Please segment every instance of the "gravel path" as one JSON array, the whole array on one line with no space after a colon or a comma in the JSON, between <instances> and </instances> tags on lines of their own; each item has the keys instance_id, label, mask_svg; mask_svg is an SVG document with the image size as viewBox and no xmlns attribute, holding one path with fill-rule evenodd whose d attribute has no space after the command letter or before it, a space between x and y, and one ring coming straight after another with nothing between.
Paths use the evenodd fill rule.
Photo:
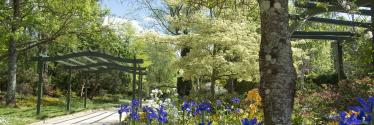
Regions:
<instances>
[{"instance_id":1,"label":"gravel path","mask_svg":"<svg viewBox=\"0 0 374 125\"><path fill-rule=\"evenodd\" d=\"M49 119L35 123L29 124L32 125L109 125L118 124L119 120L119 114L117 113L117 109L113 108L109 109L101 110L94 110L76 113L68 115L57 117Z\"/></svg>"}]
</instances>

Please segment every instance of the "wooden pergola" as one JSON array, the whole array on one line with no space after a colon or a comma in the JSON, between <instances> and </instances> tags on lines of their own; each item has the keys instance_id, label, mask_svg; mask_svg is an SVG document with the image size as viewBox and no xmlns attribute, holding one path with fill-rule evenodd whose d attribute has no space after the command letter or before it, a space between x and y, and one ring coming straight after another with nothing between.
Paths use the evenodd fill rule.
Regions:
<instances>
[{"instance_id":1,"label":"wooden pergola","mask_svg":"<svg viewBox=\"0 0 374 125\"><path fill-rule=\"evenodd\" d=\"M107 71L116 70L133 74L132 82L133 86L133 94L132 98L135 99L136 97L136 75L138 75L139 83L139 98L141 98L142 80L142 76L146 75L145 68L140 66L140 64L144 63L143 59L137 59L134 55L134 59L127 59L120 56L113 56L109 54L101 52L89 51L83 52L77 52L69 54L63 55L60 54L56 56L51 56L41 55L33 58L34 61L38 61L37 71L39 75L39 80L37 86L37 114L39 115L41 111L41 107L43 91L43 63L52 62L56 62L63 65L63 67L69 71L68 87L67 104L67 111L70 111L71 99L71 84L72 80L71 75L72 70L79 70L88 73L97 73ZM84 105L86 109L87 91L87 87L85 87L85 94Z\"/></svg>"},{"instance_id":2,"label":"wooden pergola","mask_svg":"<svg viewBox=\"0 0 374 125\"><path fill-rule=\"evenodd\" d=\"M374 6L374 1L370 0L357 0L353 2L358 7L362 7L371 8L370 10L361 8L353 12L354 14L367 16L371 16L371 22L355 22L354 20L350 21L341 20L325 18L315 17L316 15L321 14L328 12L335 12L348 13L338 2L337 0L313 0L306 2L295 2L295 6L299 8L304 8L305 10L304 12L298 15L290 15L290 19L297 21L306 21L323 23L330 24L348 26L366 28L374 34L374 12L373 14ZM344 79L345 76L343 66L343 52L341 42L346 41L353 40L353 37L360 35L350 32L346 32L324 31L294 31L290 38L297 39L304 39L327 40L331 40L336 42L337 48L337 61L338 65L337 71L339 80ZM370 65L374 66L374 38L372 38L372 64Z\"/></svg>"}]
</instances>

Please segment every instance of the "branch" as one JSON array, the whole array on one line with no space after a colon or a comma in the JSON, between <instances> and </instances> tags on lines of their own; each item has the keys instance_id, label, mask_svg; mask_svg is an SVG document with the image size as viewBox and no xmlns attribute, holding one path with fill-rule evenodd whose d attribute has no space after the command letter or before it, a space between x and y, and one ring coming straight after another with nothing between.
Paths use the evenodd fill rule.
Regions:
<instances>
[{"instance_id":1,"label":"branch","mask_svg":"<svg viewBox=\"0 0 374 125\"><path fill-rule=\"evenodd\" d=\"M146 0L144 0L146 4L146 5L155 15L158 20L159 24L163 27L169 32L174 35L178 35L178 34L174 32L170 29L169 28L165 23L160 15L154 10L157 10L153 8L150 3Z\"/></svg>"}]
</instances>

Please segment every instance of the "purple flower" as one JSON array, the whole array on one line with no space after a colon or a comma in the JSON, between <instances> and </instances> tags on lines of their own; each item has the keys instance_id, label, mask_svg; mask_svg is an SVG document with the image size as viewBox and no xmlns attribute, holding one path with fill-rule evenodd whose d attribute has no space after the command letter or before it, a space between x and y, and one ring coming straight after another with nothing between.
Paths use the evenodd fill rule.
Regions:
<instances>
[{"instance_id":1,"label":"purple flower","mask_svg":"<svg viewBox=\"0 0 374 125\"><path fill-rule=\"evenodd\" d=\"M206 124L209 125L213 124L212 123L212 121L210 121ZM205 125L205 122L201 122L201 123L198 124L200 125Z\"/></svg>"},{"instance_id":2,"label":"purple flower","mask_svg":"<svg viewBox=\"0 0 374 125\"><path fill-rule=\"evenodd\" d=\"M262 122L257 123L257 119L255 118L254 118L250 120L247 118L241 120L242 124L243 125L261 125L264 123Z\"/></svg>"},{"instance_id":3,"label":"purple flower","mask_svg":"<svg viewBox=\"0 0 374 125\"><path fill-rule=\"evenodd\" d=\"M130 115L131 119L134 120L140 120L140 117L137 111L132 109Z\"/></svg>"},{"instance_id":4,"label":"purple flower","mask_svg":"<svg viewBox=\"0 0 374 125\"><path fill-rule=\"evenodd\" d=\"M225 106L226 111L231 112L232 108L229 106Z\"/></svg>"},{"instance_id":5,"label":"purple flower","mask_svg":"<svg viewBox=\"0 0 374 125\"><path fill-rule=\"evenodd\" d=\"M217 106L221 106L222 105L222 101L220 100L216 100L216 104Z\"/></svg>"},{"instance_id":6,"label":"purple flower","mask_svg":"<svg viewBox=\"0 0 374 125\"><path fill-rule=\"evenodd\" d=\"M234 103L239 104L240 103L240 99L238 97L234 97L230 100Z\"/></svg>"},{"instance_id":7,"label":"purple flower","mask_svg":"<svg viewBox=\"0 0 374 125\"><path fill-rule=\"evenodd\" d=\"M151 107L145 106L144 108L143 106L143 111L146 112L146 116L147 120L151 122L152 120L158 118L157 114L156 113Z\"/></svg>"},{"instance_id":8,"label":"purple flower","mask_svg":"<svg viewBox=\"0 0 374 125\"><path fill-rule=\"evenodd\" d=\"M133 99L132 102L132 107L136 107L139 106L139 100L135 99Z\"/></svg>"},{"instance_id":9,"label":"purple flower","mask_svg":"<svg viewBox=\"0 0 374 125\"><path fill-rule=\"evenodd\" d=\"M191 112L192 111L192 107L196 104L191 100L189 101L184 101L184 102L181 108L183 112L184 111Z\"/></svg>"},{"instance_id":10,"label":"purple flower","mask_svg":"<svg viewBox=\"0 0 374 125\"><path fill-rule=\"evenodd\" d=\"M240 113L241 109L239 108L237 108L236 111L238 113Z\"/></svg>"},{"instance_id":11,"label":"purple flower","mask_svg":"<svg viewBox=\"0 0 374 125\"><path fill-rule=\"evenodd\" d=\"M167 113L162 105L161 105L159 109L158 110L158 121L161 123L167 123L168 121L167 117Z\"/></svg>"},{"instance_id":12,"label":"purple flower","mask_svg":"<svg viewBox=\"0 0 374 125\"><path fill-rule=\"evenodd\" d=\"M199 104L194 113L194 115L201 114L202 111L205 111L210 112L212 108L210 103L206 102L203 102Z\"/></svg>"},{"instance_id":13,"label":"purple flower","mask_svg":"<svg viewBox=\"0 0 374 125\"><path fill-rule=\"evenodd\" d=\"M118 111L119 114L122 114L124 112L130 112L131 107L128 105L124 104L122 105L121 105Z\"/></svg>"},{"instance_id":14,"label":"purple flower","mask_svg":"<svg viewBox=\"0 0 374 125\"><path fill-rule=\"evenodd\" d=\"M354 115L352 115L348 118L346 118L346 112L340 112L340 116L341 120L339 121L339 125L346 125L357 124L361 124L361 121L357 119L358 118Z\"/></svg>"}]
</instances>

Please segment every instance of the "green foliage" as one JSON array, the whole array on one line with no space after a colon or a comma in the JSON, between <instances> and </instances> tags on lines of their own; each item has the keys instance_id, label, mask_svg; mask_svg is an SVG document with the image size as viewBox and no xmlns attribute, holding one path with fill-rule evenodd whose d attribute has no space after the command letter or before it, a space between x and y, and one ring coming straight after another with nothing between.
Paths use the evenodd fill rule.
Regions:
<instances>
[{"instance_id":1,"label":"green foliage","mask_svg":"<svg viewBox=\"0 0 374 125\"><path fill-rule=\"evenodd\" d=\"M234 85L234 90L237 94L242 95L251 90L258 87L259 83L250 81L239 81L235 80L233 81ZM224 88L226 88L228 91L232 91L231 81L228 80L225 85Z\"/></svg>"},{"instance_id":2,"label":"green foliage","mask_svg":"<svg viewBox=\"0 0 374 125\"><path fill-rule=\"evenodd\" d=\"M306 80L311 79L312 82L319 85L324 84L334 84L338 83L338 74L336 73L330 73L326 74L318 74L320 75L313 77L314 76L309 76L311 77L307 78L308 79Z\"/></svg>"}]
</instances>

